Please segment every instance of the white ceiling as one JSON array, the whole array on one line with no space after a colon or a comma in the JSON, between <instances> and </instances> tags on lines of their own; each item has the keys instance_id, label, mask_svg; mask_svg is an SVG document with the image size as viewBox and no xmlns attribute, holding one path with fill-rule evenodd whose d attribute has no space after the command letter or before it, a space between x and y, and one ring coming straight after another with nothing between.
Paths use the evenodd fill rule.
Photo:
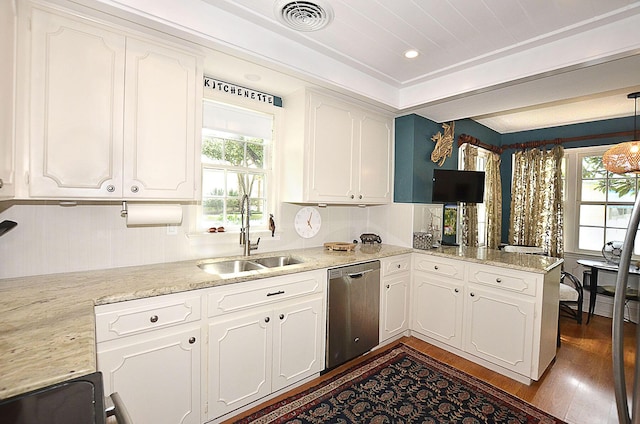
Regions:
<instances>
[{"instance_id":1,"label":"white ceiling","mask_svg":"<svg viewBox=\"0 0 640 424\"><path fill-rule=\"evenodd\" d=\"M283 96L302 85L314 84L370 101L398 114L417 113L437 122L471 118L501 133L633 115L634 103L626 97L629 92L640 91L640 1L617 0L306 0L330 5L336 17L326 28L313 32L299 32L286 27L275 18L273 0L70 0L75 2L112 8L125 16L196 41L216 50L207 67L214 76ZM410 61L402 55L409 48L419 50L419 57ZM259 82L244 80L246 74L260 75Z\"/></svg>"}]
</instances>

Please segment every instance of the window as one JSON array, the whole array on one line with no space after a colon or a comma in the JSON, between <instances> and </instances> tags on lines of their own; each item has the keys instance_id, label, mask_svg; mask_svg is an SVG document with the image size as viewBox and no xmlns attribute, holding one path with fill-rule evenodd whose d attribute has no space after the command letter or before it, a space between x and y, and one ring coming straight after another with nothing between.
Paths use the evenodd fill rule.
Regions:
<instances>
[{"instance_id":1,"label":"window","mask_svg":"<svg viewBox=\"0 0 640 424\"><path fill-rule=\"evenodd\" d=\"M599 253L606 242L624 240L638 189L638 177L634 174L617 175L606 171L602 162L602 156L609 146L600 146L596 148L565 149L566 172L565 209L566 213L565 228L567 235L567 250ZM640 247L636 241L635 254L640 253Z\"/></svg>"},{"instance_id":2,"label":"window","mask_svg":"<svg viewBox=\"0 0 640 424\"><path fill-rule=\"evenodd\" d=\"M241 200L244 194L248 194L250 199L251 226L265 227L268 216L266 212L269 206L267 190L270 179L270 150L273 121L273 116L216 102L205 100L203 110L202 151L202 195L201 228L222 227L229 229L238 228L241 224Z\"/></svg>"},{"instance_id":3,"label":"window","mask_svg":"<svg viewBox=\"0 0 640 424\"><path fill-rule=\"evenodd\" d=\"M487 215L485 202L476 204L477 214L478 246L484 246L486 245ZM485 171L489 151L481 148L476 148L468 144L466 144L460 151L461 153L459 157L459 169L464 169L464 155L467 148L475 148L477 152L474 171ZM458 228L462 228L462 222L458 222ZM463 220L461 214L459 214L459 221ZM486 178L485 180L485 194L486 192Z\"/></svg>"}]
</instances>

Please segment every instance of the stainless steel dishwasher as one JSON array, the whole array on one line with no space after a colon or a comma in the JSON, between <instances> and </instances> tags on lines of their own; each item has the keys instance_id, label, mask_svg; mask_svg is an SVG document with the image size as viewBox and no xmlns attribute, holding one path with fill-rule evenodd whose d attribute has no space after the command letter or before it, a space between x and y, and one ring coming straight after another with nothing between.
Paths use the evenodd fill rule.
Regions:
<instances>
[{"instance_id":1,"label":"stainless steel dishwasher","mask_svg":"<svg viewBox=\"0 0 640 424\"><path fill-rule=\"evenodd\" d=\"M379 314L380 292L380 261L373 261L364 263L337 268L329 269L328 274L328 297L326 359L326 368L331 369L370 350L379 344Z\"/></svg>"}]
</instances>

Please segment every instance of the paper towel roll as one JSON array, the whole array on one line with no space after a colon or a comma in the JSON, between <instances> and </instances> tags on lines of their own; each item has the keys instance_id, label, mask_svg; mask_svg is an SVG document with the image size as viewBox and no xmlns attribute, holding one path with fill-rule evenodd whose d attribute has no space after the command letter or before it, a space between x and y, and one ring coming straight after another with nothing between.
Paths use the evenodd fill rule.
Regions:
<instances>
[{"instance_id":1,"label":"paper towel roll","mask_svg":"<svg viewBox=\"0 0 640 424\"><path fill-rule=\"evenodd\" d=\"M175 224L181 224L182 220L182 205L162 205L140 204L127 204L126 226L154 225Z\"/></svg>"}]
</instances>

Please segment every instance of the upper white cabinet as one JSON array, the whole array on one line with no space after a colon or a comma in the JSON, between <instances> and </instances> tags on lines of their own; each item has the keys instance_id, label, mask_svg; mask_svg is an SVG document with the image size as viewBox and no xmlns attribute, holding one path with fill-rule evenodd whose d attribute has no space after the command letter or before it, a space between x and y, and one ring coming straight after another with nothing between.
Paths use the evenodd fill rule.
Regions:
<instances>
[{"instance_id":1,"label":"upper white cabinet","mask_svg":"<svg viewBox=\"0 0 640 424\"><path fill-rule=\"evenodd\" d=\"M15 142L14 131L15 125L15 91L16 77L15 73L16 59L16 17L16 6L13 0L0 2L0 98L2 103L0 109L0 199L5 199L13 197L15 189L14 184L14 150Z\"/></svg>"},{"instance_id":2,"label":"upper white cabinet","mask_svg":"<svg viewBox=\"0 0 640 424\"><path fill-rule=\"evenodd\" d=\"M202 66L200 57L185 50L139 38L75 17L33 8L31 25L31 51L30 166L29 193L31 197L156 199L187 200L195 197L196 128L200 120L196 115L201 97Z\"/></svg>"},{"instance_id":3,"label":"upper white cabinet","mask_svg":"<svg viewBox=\"0 0 640 424\"><path fill-rule=\"evenodd\" d=\"M282 183L283 200L293 202L348 204L382 204L391 202L391 169L393 122L392 118L354 104L326 95L306 90L285 98L287 122L284 140L280 139L282 146L280 158L283 170Z\"/></svg>"}]
</instances>

